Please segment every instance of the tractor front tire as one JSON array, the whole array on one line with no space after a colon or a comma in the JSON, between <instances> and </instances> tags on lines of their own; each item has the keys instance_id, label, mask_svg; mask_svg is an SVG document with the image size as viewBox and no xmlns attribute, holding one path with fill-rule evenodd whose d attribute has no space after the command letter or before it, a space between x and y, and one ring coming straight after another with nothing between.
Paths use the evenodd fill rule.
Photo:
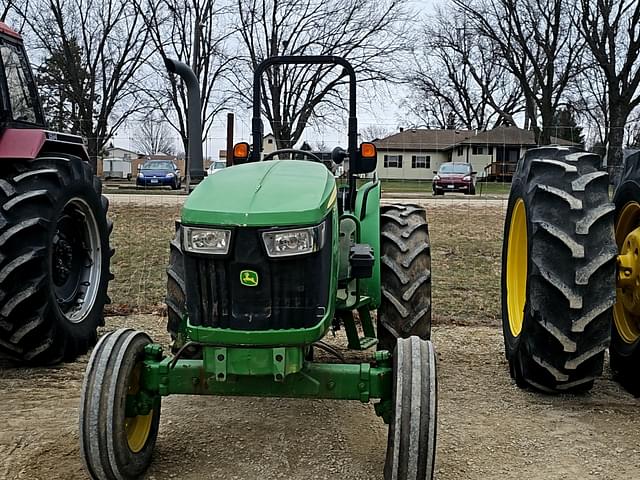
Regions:
<instances>
[{"instance_id":1,"label":"tractor front tire","mask_svg":"<svg viewBox=\"0 0 640 480\"><path fill-rule=\"evenodd\" d=\"M136 479L141 477L150 464L159 428L161 401L159 396L153 397L151 411L145 415L127 416L127 396L139 394L142 383L141 379L145 346L151 343L151 339L145 333L128 329L121 329L104 335L93 351L86 370L82 389L79 415L80 419L80 440L81 454L85 467L92 478L104 480Z\"/></svg>"},{"instance_id":2,"label":"tractor front tire","mask_svg":"<svg viewBox=\"0 0 640 480\"><path fill-rule=\"evenodd\" d=\"M437 423L437 390L436 357L434 347L430 341L422 340L414 335L406 339L398 339L393 358L393 381L392 414L388 434L388 440L384 476L384 480L429 480L433 478L435 463Z\"/></svg>"},{"instance_id":3,"label":"tractor front tire","mask_svg":"<svg viewBox=\"0 0 640 480\"><path fill-rule=\"evenodd\" d=\"M504 232L502 255L502 312L505 349L512 376L518 385L548 392L572 391L587 391L602 372L604 355L609 343L611 310L615 297L614 287L616 250L613 233L613 205L609 202L607 173L599 171L600 160L597 155L563 147L545 147L528 151L518 164L510 192Z\"/></svg>"},{"instance_id":4,"label":"tractor front tire","mask_svg":"<svg viewBox=\"0 0 640 480\"><path fill-rule=\"evenodd\" d=\"M107 218L108 200L101 195L102 185L92 173L90 166L79 158L71 155L51 154L29 161L20 160L0 163L0 352L21 363L40 365L72 360L88 351L97 339L97 327L104 324L103 307L108 300L107 288L110 278L110 258L113 254L108 241L113 225Z\"/></svg>"},{"instance_id":5,"label":"tractor front tire","mask_svg":"<svg viewBox=\"0 0 640 480\"><path fill-rule=\"evenodd\" d=\"M378 349L392 351L398 338L407 338L413 335L425 340L430 339L431 329L431 257L428 226L426 212L422 207L406 204L381 206L381 303L378 309Z\"/></svg>"}]
</instances>

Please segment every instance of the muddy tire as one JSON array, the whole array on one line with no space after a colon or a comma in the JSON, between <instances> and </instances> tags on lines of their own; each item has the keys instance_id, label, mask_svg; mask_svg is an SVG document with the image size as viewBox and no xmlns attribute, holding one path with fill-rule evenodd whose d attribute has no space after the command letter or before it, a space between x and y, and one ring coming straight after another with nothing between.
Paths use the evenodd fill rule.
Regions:
<instances>
[{"instance_id":1,"label":"muddy tire","mask_svg":"<svg viewBox=\"0 0 640 480\"><path fill-rule=\"evenodd\" d=\"M86 469L93 479L108 480L135 479L140 478L150 464L159 428L161 401L159 396L154 397L152 409L147 415L126 416L127 395L138 393L145 345L151 344L151 340L145 333L128 329L121 329L105 335L94 349L86 369L82 390L79 414L80 418L80 439L81 455Z\"/></svg>"},{"instance_id":2,"label":"muddy tire","mask_svg":"<svg viewBox=\"0 0 640 480\"><path fill-rule=\"evenodd\" d=\"M615 377L625 388L636 396L640 396L640 314L637 301L640 288L637 284L630 286L618 285L617 296L612 325L612 336L609 350L612 369ZM625 254L625 242L633 242L637 244L632 237L627 237L632 231L640 227L640 155L635 155L627 159L622 177L614 196L614 202L616 210L615 235L619 253Z\"/></svg>"},{"instance_id":3,"label":"muddy tire","mask_svg":"<svg viewBox=\"0 0 640 480\"><path fill-rule=\"evenodd\" d=\"M177 223L175 236L170 243L170 250L169 263L167 269L167 294L165 298L165 302L167 306L167 330L170 334L172 339L172 349L174 353L184 344L184 340L180 335L180 327L183 318L187 311L186 304L184 260L181 243L181 228Z\"/></svg>"},{"instance_id":4,"label":"muddy tire","mask_svg":"<svg viewBox=\"0 0 640 480\"><path fill-rule=\"evenodd\" d=\"M588 390L602 371L604 355L609 342L611 308L615 299L614 283L616 249L613 234L613 207L608 198L608 175L598 170L600 160L597 155L562 147L545 147L528 151L518 164L511 189L506 217L502 253L502 312L505 349L512 376L519 386L550 392Z\"/></svg>"},{"instance_id":5,"label":"muddy tire","mask_svg":"<svg viewBox=\"0 0 640 480\"><path fill-rule=\"evenodd\" d=\"M407 339L399 339L393 356L393 380L392 415L389 427L387 449L384 473L384 480L429 480L433 478L435 462L437 423L437 384L435 351L431 342L413 336Z\"/></svg>"},{"instance_id":6,"label":"muddy tire","mask_svg":"<svg viewBox=\"0 0 640 480\"><path fill-rule=\"evenodd\" d=\"M107 288L110 278L110 258L113 254L108 241L113 225L106 217L109 202L101 194L101 183L92 173L89 165L78 157L56 154L30 161L3 162L0 166L0 353L7 355L21 363L36 364L51 364L62 360L70 361L87 352L97 339L96 330L103 323L103 306L108 301Z\"/></svg>"},{"instance_id":7,"label":"muddy tire","mask_svg":"<svg viewBox=\"0 0 640 480\"><path fill-rule=\"evenodd\" d=\"M378 309L378 349L393 351L397 338L407 338L412 335L428 341L431 333L431 259L429 235L425 209L414 205L389 205L381 207L381 303Z\"/></svg>"}]
</instances>

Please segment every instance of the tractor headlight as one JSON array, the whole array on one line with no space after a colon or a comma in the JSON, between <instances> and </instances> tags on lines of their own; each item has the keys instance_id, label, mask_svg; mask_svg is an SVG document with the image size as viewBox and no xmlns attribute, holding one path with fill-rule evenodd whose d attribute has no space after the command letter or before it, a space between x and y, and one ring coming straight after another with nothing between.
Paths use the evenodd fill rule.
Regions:
<instances>
[{"instance_id":1,"label":"tractor headlight","mask_svg":"<svg viewBox=\"0 0 640 480\"><path fill-rule=\"evenodd\" d=\"M267 253L269 257L280 257L300 255L306 254L320 250L324 243L324 223L313 227L302 228L287 230L279 230L267 231L262 233L263 240Z\"/></svg>"},{"instance_id":2,"label":"tractor headlight","mask_svg":"<svg viewBox=\"0 0 640 480\"><path fill-rule=\"evenodd\" d=\"M213 254L228 254L231 235L231 230L188 227L183 227L184 232L183 241L183 246L184 250L192 253Z\"/></svg>"}]
</instances>

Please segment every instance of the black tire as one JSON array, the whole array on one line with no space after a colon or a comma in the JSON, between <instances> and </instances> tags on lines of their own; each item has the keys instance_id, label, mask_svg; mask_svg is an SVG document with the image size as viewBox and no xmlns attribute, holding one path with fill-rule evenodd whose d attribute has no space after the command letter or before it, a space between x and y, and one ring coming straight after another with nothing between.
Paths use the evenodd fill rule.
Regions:
<instances>
[{"instance_id":1,"label":"black tire","mask_svg":"<svg viewBox=\"0 0 640 480\"><path fill-rule=\"evenodd\" d=\"M391 421L389 426L387 450L384 473L385 480L431 480L434 474L437 430L437 383L435 351L431 342L413 336L407 339L399 339L393 357L393 404Z\"/></svg>"},{"instance_id":2,"label":"black tire","mask_svg":"<svg viewBox=\"0 0 640 480\"><path fill-rule=\"evenodd\" d=\"M167 306L167 330L170 334L172 339L172 350L174 353L181 348L184 343L185 339L180 337L180 326L183 318L187 311L186 306L185 274L184 267L184 261L181 243L181 229L179 224L177 224L174 238L170 243L170 249L169 264L167 268L167 294L165 298L165 302Z\"/></svg>"},{"instance_id":3,"label":"black tire","mask_svg":"<svg viewBox=\"0 0 640 480\"><path fill-rule=\"evenodd\" d=\"M547 392L588 390L602 371L604 354L609 342L611 308L615 300L614 283L616 250L613 235L613 205L609 202L607 174L598 170L600 160L597 155L562 147L545 147L528 151L518 164L511 188L505 224L502 254L502 312L505 349L512 376L520 387L528 386ZM512 257L512 272L521 271L520 275L513 273L508 280L508 254L512 220L515 224ZM523 241L515 241L518 230L527 234ZM524 215L518 228L516 206ZM520 254L516 254L518 245L522 245Z\"/></svg>"},{"instance_id":4,"label":"black tire","mask_svg":"<svg viewBox=\"0 0 640 480\"><path fill-rule=\"evenodd\" d=\"M128 329L121 329L103 336L93 352L86 369L81 395L81 400L79 412L81 454L85 467L93 479L108 480L137 479L143 474L150 464L157 437L160 417L161 401L159 396L154 398L152 412L147 416L126 417L125 408L127 394L135 393L135 388L139 388L139 377L145 346L151 343L151 339L145 333ZM140 427L146 433L137 439L126 428L133 429ZM137 422L141 422L142 426L138 427Z\"/></svg>"},{"instance_id":5,"label":"black tire","mask_svg":"<svg viewBox=\"0 0 640 480\"><path fill-rule=\"evenodd\" d=\"M108 201L101 193L101 182L92 174L90 166L78 157L59 154L53 154L31 161L3 162L0 166L0 351L21 363L36 364L51 364L62 360L70 361L87 352L97 339L96 328L104 324L103 307L108 300L107 293L108 282L113 278L109 269L113 250L108 247L112 224L106 217Z\"/></svg>"},{"instance_id":6,"label":"black tire","mask_svg":"<svg viewBox=\"0 0 640 480\"><path fill-rule=\"evenodd\" d=\"M622 296L623 290L618 290L619 297L614 309L614 315L612 325L612 336L609 350L612 370L616 379L621 383L623 387L636 396L640 396L640 337L634 338L640 328L640 316L626 310ZM628 233L640 226L640 154L628 158L618 186L614 195L614 202L616 210L615 230L617 246L620 254ZM625 206L635 204L639 205L626 218L621 218ZM621 327L620 322L626 322L626 334Z\"/></svg>"},{"instance_id":7,"label":"black tire","mask_svg":"<svg viewBox=\"0 0 640 480\"><path fill-rule=\"evenodd\" d=\"M431 258L428 225L425 210L419 206L406 204L381 206L381 303L378 309L378 349L393 351L397 338L407 338L413 334L427 341L431 333Z\"/></svg>"}]
</instances>

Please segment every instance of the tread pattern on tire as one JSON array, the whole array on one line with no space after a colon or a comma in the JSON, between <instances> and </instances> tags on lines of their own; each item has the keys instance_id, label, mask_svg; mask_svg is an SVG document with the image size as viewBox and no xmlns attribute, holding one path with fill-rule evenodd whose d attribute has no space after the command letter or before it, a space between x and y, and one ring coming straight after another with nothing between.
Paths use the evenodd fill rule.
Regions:
<instances>
[{"instance_id":1,"label":"tread pattern on tire","mask_svg":"<svg viewBox=\"0 0 640 480\"><path fill-rule=\"evenodd\" d=\"M127 328L123 328L104 335L94 349L88 363L82 387L79 414L80 426L79 430L81 455L86 469L92 478L102 480L139 479L150 463L159 427L160 403L156 404L150 432L146 443L140 452L134 453L128 448L124 426L124 410L124 403L120 397L126 394L126 374L132 363L140 359L145 345L152 342L146 333Z\"/></svg>"},{"instance_id":2,"label":"tread pattern on tire","mask_svg":"<svg viewBox=\"0 0 640 480\"><path fill-rule=\"evenodd\" d=\"M181 234L180 226L177 224L175 236L170 243L170 252L169 263L167 269L167 294L165 300L167 307L167 330L170 334L173 341L176 340L182 318L186 313L186 301L185 278L183 254L181 244Z\"/></svg>"},{"instance_id":3,"label":"tread pattern on tire","mask_svg":"<svg viewBox=\"0 0 640 480\"><path fill-rule=\"evenodd\" d=\"M613 232L613 206L609 201L607 175L598 170L600 161L597 155L562 147L546 147L529 151L521 161L516 172L509 202L509 213L518 197L524 199L527 217L529 250L525 315L522 330L518 338L513 338L510 331L506 306L506 254L510 213L506 218L503 251L503 297L502 308L506 350L512 373L518 381L547 392L588 389L602 372L604 355L610 339L610 317L615 298L614 286L616 249Z\"/></svg>"},{"instance_id":4,"label":"tread pattern on tire","mask_svg":"<svg viewBox=\"0 0 640 480\"><path fill-rule=\"evenodd\" d=\"M384 474L385 480L429 480L433 478L435 463L437 424L437 383L435 350L431 342L422 340L415 336L398 340L394 356L393 414L389 428L387 451Z\"/></svg>"},{"instance_id":5,"label":"tread pattern on tire","mask_svg":"<svg viewBox=\"0 0 640 480\"><path fill-rule=\"evenodd\" d=\"M49 230L53 221L53 208L67 189L78 184L87 185L102 202L102 212L94 212L106 219L108 201L101 196L102 188L100 180L92 174L90 165L79 158L60 154L48 154L32 161L4 161L0 167L0 351L19 362L35 364L52 364L63 360L69 361L86 352L96 341L96 328L104 323L102 308L107 299L106 286L98 292L95 303L101 312L91 322L93 328L62 328L53 310L53 300L49 293L52 281L48 273ZM109 248L103 275L107 275L106 283L114 277L109 272L109 259L114 251ZM107 230L106 246L113 225L111 221L106 220Z\"/></svg>"},{"instance_id":6,"label":"tread pattern on tire","mask_svg":"<svg viewBox=\"0 0 640 480\"><path fill-rule=\"evenodd\" d=\"M425 340L430 338L431 328L431 258L428 225L425 210L417 205L400 204L381 206L381 304L378 310L378 348L392 351L397 338L406 338L414 334Z\"/></svg>"}]
</instances>

